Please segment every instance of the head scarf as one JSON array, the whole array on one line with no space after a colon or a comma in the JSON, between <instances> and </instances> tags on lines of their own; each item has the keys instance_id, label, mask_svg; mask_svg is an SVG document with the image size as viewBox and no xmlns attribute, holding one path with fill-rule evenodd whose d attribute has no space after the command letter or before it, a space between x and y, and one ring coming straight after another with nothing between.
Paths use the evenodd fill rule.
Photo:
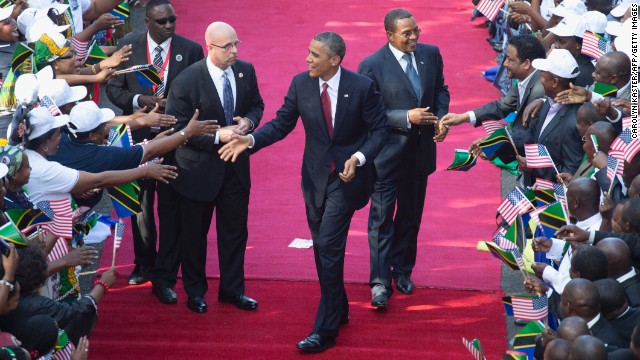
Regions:
<instances>
[{"instance_id":1,"label":"head scarf","mask_svg":"<svg viewBox=\"0 0 640 360\"><path fill-rule=\"evenodd\" d=\"M8 177L13 177L20 168L22 164L23 156L23 150L17 146L13 146L8 145L0 147L0 162L6 165L9 169L8 173Z\"/></svg>"}]
</instances>

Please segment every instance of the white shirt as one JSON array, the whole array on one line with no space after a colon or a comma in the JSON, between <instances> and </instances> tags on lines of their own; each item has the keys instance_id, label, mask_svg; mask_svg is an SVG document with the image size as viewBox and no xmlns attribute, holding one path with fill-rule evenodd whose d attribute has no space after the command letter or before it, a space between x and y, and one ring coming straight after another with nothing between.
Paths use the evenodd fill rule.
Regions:
<instances>
[{"instance_id":1,"label":"white shirt","mask_svg":"<svg viewBox=\"0 0 640 360\"><path fill-rule=\"evenodd\" d=\"M544 120L540 133L539 137L542 135L545 129L555 116L558 112L563 106L564 105L554 102L552 98L548 98L548 100L550 104L550 108L548 113L545 119Z\"/></svg>"},{"instance_id":2,"label":"white shirt","mask_svg":"<svg viewBox=\"0 0 640 360\"><path fill-rule=\"evenodd\" d=\"M170 60L167 55L170 48L172 37L166 40L160 45L162 49L161 56L163 60L163 68L164 70L162 80L166 90L167 79L167 75L169 70ZM158 45L150 36L147 31L147 50L150 57L149 61L152 65L154 59L156 55L156 48ZM140 109L138 102L138 98L142 94L136 94L133 99L133 108L134 112ZM166 99L166 91L164 96Z\"/></svg>"},{"instance_id":3,"label":"white shirt","mask_svg":"<svg viewBox=\"0 0 640 360\"><path fill-rule=\"evenodd\" d=\"M624 275L616 279L617 282L621 283L626 280L632 278L636 276L636 272L634 268L632 268L631 271L630 271Z\"/></svg>"},{"instance_id":4,"label":"white shirt","mask_svg":"<svg viewBox=\"0 0 640 360\"><path fill-rule=\"evenodd\" d=\"M599 320L601 316L600 314L597 314L591 321L587 322L588 328L591 329Z\"/></svg>"},{"instance_id":5,"label":"white shirt","mask_svg":"<svg viewBox=\"0 0 640 360\"><path fill-rule=\"evenodd\" d=\"M216 88L221 103L224 107L223 88L224 84L223 74L226 73L230 83L232 91L234 103L234 108L235 110L237 95L235 77L232 69L230 66L223 70L219 68L211 62L211 60L207 57L206 65L210 76ZM219 144L219 135L216 131L214 142L215 144ZM226 121L226 119L218 119L220 127L226 126L220 122L222 121Z\"/></svg>"},{"instance_id":6,"label":"white shirt","mask_svg":"<svg viewBox=\"0 0 640 360\"><path fill-rule=\"evenodd\" d=\"M399 50L390 44L388 44L389 47L394 56L399 63L404 72L407 66L407 61L403 57L406 53L403 52ZM412 57L412 64L418 75L420 75L419 74L416 62L415 56L412 52L408 54ZM407 110L407 128L411 129L411 124L409 120L409 113Z\"/></svg>"},{"instance_id":7,"label":"white shirt","mask_svg":"<svg viewBox=\"0 0 640 360\"><path fill-rule=\"evenodd\" d=\"M92 3L91 0L69 0L69 10L71 13L72 20L71 26L73 35L80 33L84 30L83 19L83 15L90 7Z\"/></svg>"},{"instance_id":8,"label":"white shirt","mask_svg":"<svg viewBox=\"0 0 640 360\"><path fill-rule=\"evenodd\" d=\"M79 179L79 171L64 166L57 162L49 161L36 152L28 149L24 151L28 157L30 165L32 169L30 180L25 187L31 201L35 204L42 201L49 200L59 200L69 196L70 191L75 187Z\"/></svg>"}]
</instances>

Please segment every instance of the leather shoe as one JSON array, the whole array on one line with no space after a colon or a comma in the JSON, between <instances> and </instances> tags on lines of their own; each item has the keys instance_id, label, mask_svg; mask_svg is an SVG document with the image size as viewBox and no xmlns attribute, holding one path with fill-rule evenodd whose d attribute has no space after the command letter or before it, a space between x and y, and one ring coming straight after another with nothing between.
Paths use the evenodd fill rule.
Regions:
<instances>
[{"instance_id":1,"label":"leather shoe","mask_svg":"<svg viewBox=\"0 0 640 360\"><path fill-rule=\"evenodd\" d=\"M348 315L342 315L339 322L339 326L341 326L349 324L350 319Z\"/></svg>"},{"instance_id":2,"label":"leather shoe","mask_svg":"<svg viewBox=\"0 0 640 360\"><path fill-rule=\"evenodd\" d=\"M245 310L255 310L258 306L258 302L248 297L243 294L230 296L220 294L218 297L218 301L221 303L226 303L233 304L240 309Z\"/></svg>"},{"instance_id":3,"label":"leather shoe","mask_svg":"<svg viewBox=\"0 0 640 360\"><path fill-rule=\"evenodd\" d=\"M128 282L131 285L140 285L150 281L150 276L152 269L147 266L136 265L134 269L129 277Z\"/></svg>"},{"instance_id":4,"label":"leather shoe","mask_svg":"<svg viewBox=\"0 0 640 360\"><path fill-rule=\"evenodd\" d=\"M387 290L385 286L381 284L376 284L372 289L372 297L371 306L378 308L383 308L387 306L389 297L391 296L391 291Z\"/></svg>"},{"instance_id":5,"label":"leather shoe","mask_svg":"<svg viewBox=\"0 0 640 360\"><path fill-rule=\"evenodd\" d=\"M296 346L299 349L306 352L321 352L333 347L336 346L335 337L329 336L323 336L316 333L313 333L303 340L299 342Z\"/></svg>"},{"instance_id":6,"label":"leather shoe","mask_svg":"<svg viewBox=\"0 0 640 360\"><path fill-rule=\"evenodd\" d=\"M187 307L192 311L198 313L203 313L207 312L208 307L207 304L204 299L203 296L189 296L187 303Z\"/></svg>"},{"instance_id":7,"label":"leather shoe","mask_svg":"<svg viewBox=\"0 0 640 360\"><path fill-rule=\"evenodd\" d=\"M153 286L152 288L152 292L160 301L161 302L165 304L173 304L177 303L177 295L174 291L173 289Z\"/></svg>"},{"instance_id":8,"label":"leather shoe","mask_svg":"<svg viewBox=\"0 0 640 360\"><path fill-rule=\"evenodd\" d=\"M414 285L408 275L398 275L395 279L396 287L399 292L403 294L410 294L412 293L414 289Z\"/></svg>"}]
</instances>

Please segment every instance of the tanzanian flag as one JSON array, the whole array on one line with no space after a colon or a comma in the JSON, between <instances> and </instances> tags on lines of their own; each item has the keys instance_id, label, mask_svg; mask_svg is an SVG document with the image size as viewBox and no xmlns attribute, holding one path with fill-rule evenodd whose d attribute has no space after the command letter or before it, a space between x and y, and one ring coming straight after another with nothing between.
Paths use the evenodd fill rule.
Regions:
<instances>
[{"instance_id":1,"label":"tanzanian flag","mask_svg":"<svg viewBox=\"0 0 640 360\"><path fill-rule=\"evenodd\" d=\"M535 198L538 207L547 205L552 203L556 201L556 199L554 190L548 190L544 189L546 190L534 190Z\"/></svg>"},{"instance_id":2,"label":"tanzanian flag","mask_svg":"<svg viewBox=\"0 0 640 360\"><path fill-rule=\"evenodd\" d=\"M528 358L533 359L533 353L534 353L536 337L546 329L542 322L538 321L533 321L525 325L523 329L515 336L513 344L514 350L526 353Z\"/></svg>"},{"instance_id":3,"label":"tanzanian flag","mask_svg":"<svg viewBox=\"0 0 640 360\"><path fill-rule=\"evenodd\" d=\"M618 89L617 87L612 85L603 83L595 82L592 87L592 91L599 94L603 96L611 95L611 94L615 95L617 93Z\"/></svg>"},{"instance_id":4,"label":"tanzanian flag","mask_svg":"<svg viewBox=\"0 0 640 360\"><path fill-rule=\"evenodd\" d=\"M505 128L501 128L496 130L488 137L479 144L479 146L483 153L489 158L490 158L503 146L510 143L510 141Z\"/></svg>"},{"instance_id":5,"label":"tanzanian flag","mask_svg":"<svg viewBox=\"0 0 640 360\"><path fill-rule=\"evenodd\" d=\"M501 248L494 242L484 242L492 254L503 262L509 267L513 270L519 270L518 264L512 251L508 251Z\"/></svg>"},{"instance_id":6,"label":"tanzanian flag","mask_svg":"<svg viewBox=\"0 0 640 360\"><path fill-rule=\"evenodd\" d=\"M11 70L2 84L2 88L0 90L0 109L11 109L16 102L15 93L15 89L16 77Z\"/></svg>"},{"instance_id":7,"label":"tanzanian flag","mask_svg":"<svg viewBox=\"0 0 640 360\"><path fill-rule=\"evenodd\" d=\"M506 296L502 297L503 304L505 308L505 314L508 316L513 316L513 310L512 301L510 296Z\"/></svg>"},{"instance_id":8,"label":"tanzanian flag","mask_svg":"<svg viewBox=\"0 0 640 360\"><path fill-rule=\"evenodd\" d=\"M129 5L128 5L127 1L125 1L121 3L116 7L112 10L108 12L117 17L121 20L126 20L130 15Z\"/></svg>"},{"instance_id":9,"label":"tanzanian flag","mask_svg":"<svg viewBox=\"0 0 640 360\"><path fill-rule=\"evenodd\" d=\"M6 214L22 233L27 233L36 227L46 224L52 224L54 221L50 218L39 209L12 209L6 211Z\"/></svg>"},{"instance_id":10,"label":"tanzanian flag","mask_svg":"<svg viewBox=\"0 0 640 360\"><path fill-rule=\"evenodd\" d=\"M85 66L92 66L99 63L103 60L107 58L106 54L102 51L100 47L96 41L93 41L88 50L87 55L84 62Z\"/></svg>"},{"instance_id":11,"label":"tanzanian flag","mask_svg":"<svg viewBox=\"0 0 640 360\"><path fill-rule=\"evenodd\" d=\"M119 218L123 218L138 214L142 211L138 197L140 190L139 185L134 181L129 183L107 189L114 207Z\"/></svg>"},{"instance_id":12,"label":"tanzanian flag","mask_svg":"<svg viewBox=\"0 0 640 360\"><path fill-rule=\"evenodd\" d=\"M9 0L1 0L0 3L0 8L6 8L14 4Z\"/></svg>"},{"instance_id":13,"label":"tanzanian flag","mask_svg":"<svg viewBox=\"0 0 640 360\"><path fill-rule=\"evenodd\" d=\"M17 227L13 224L14 223L10 221L3 225L0 229L0 239L13 243L20 246L27 246L26 240L25 240Z\"/></svg>"},{"instance_id":14,"label":"tanzanian flag","mask_svg":"<svg viewBox=\"0 0 640 360\"><path fill-rule=\"evenodd\" d=\"M526 238L525 237L525 233L524 222L521 216L518 215L512 224L504 235L504 238L517 245L520 250L523 251L525 247Z\"/></svg>"},{"instance_id":15,"label":"tanzanian flag","mask_svg":"<svg viewBox=\"0 0 640 360\"><path fill-rule=\"evenodd\" d=\"M108 141L109 146L115 146L124 148L128 148L132 146L132 139L129 126L125 124L122 124L115 126L111 129L109 134Z\"/></svg>"},{"instance_id":16,"label":"tanzanian flag","mask_svg":"<svg viewBox=\"0 0 640 360\"><path fill-rule=\"evenodd\" d=\"M456 149L453 162L447 169L448 170L467 171L471 168L476 164L476 157L471 153L466 150Z\"/></svg>"},{"instance_id":17,"label":"tanzanian flag","mask_svg":"<svg viewBox=\"0 0 640 360\"><path fill-rule=\"evenodd\" d=\"M31 73L32 67L32 56L35 52L22 42L18 42L14 51L11 63L11 69L17 77L25 73Z\"/></svg>"},{"instance_id":18,"label":"tanzanian flag","mask_svg":"<svg viewBox=\"0 0 640 360\"><path fill-rule=\"evenodd\" d=\"M549 239L555 236L555 232L563 226L568 224L567 223L565 216L561 203L557 202L546 207L538 216L540 224L544 233L544 236Z\"/></svg>"},{"instance_id":19,"label":"tanzanian flag","mask_svg":"<svg viewBox=\"0 0 640 360\"><path fill-rule=\"evenodd\" d=\"M509 350L504 354L503 355L503 360L527 360L527 354L523 352L517 351Z\"/></svg>"},{"instance_id":20,"label":"tanzanian flag","mask_svg":"<svg viewBox=\"0 0 640 360\"><path fill-rule=\"evenodd\" d=\"M149 87L154 86L160 84L162 80L159 75L158 70L154 65L150 64L134 72L138 80L141 87Z\"/></svg>"},{"instance_id":21,"label":"tanzanian flag","mask_svg":"<svg viewBox=\"0 0 640 360\"><path fill-rule=\"evenodd\" d=\"M83 239L91 230L96 224L100 216L97 212L91 212L91 214L87 216L83 222L74 226L73 231L73 236L74 242Z\"/></svg>"}]
</instances>

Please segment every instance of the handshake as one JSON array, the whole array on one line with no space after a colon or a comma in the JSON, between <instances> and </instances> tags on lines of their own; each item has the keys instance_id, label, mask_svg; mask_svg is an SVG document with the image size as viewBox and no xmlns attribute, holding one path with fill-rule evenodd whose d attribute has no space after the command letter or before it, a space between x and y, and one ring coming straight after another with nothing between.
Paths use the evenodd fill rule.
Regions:
<instances>
[{"instance_id":1,"label":"handshake","mask_svg":"<svg viewBox=\"0 0 640 360\"><path fill-rule=\"evenodd\" d=\"M434 137L434 141L439 142L443 141L448 134L449 126L443 123L442 119L439 120L437 116L430 112L430 106L425 108L418 108L412 109L408 111L408 118L409 122L413 125L434 125L435 127L436 133Z\"/></svg>"}]
</instances>

